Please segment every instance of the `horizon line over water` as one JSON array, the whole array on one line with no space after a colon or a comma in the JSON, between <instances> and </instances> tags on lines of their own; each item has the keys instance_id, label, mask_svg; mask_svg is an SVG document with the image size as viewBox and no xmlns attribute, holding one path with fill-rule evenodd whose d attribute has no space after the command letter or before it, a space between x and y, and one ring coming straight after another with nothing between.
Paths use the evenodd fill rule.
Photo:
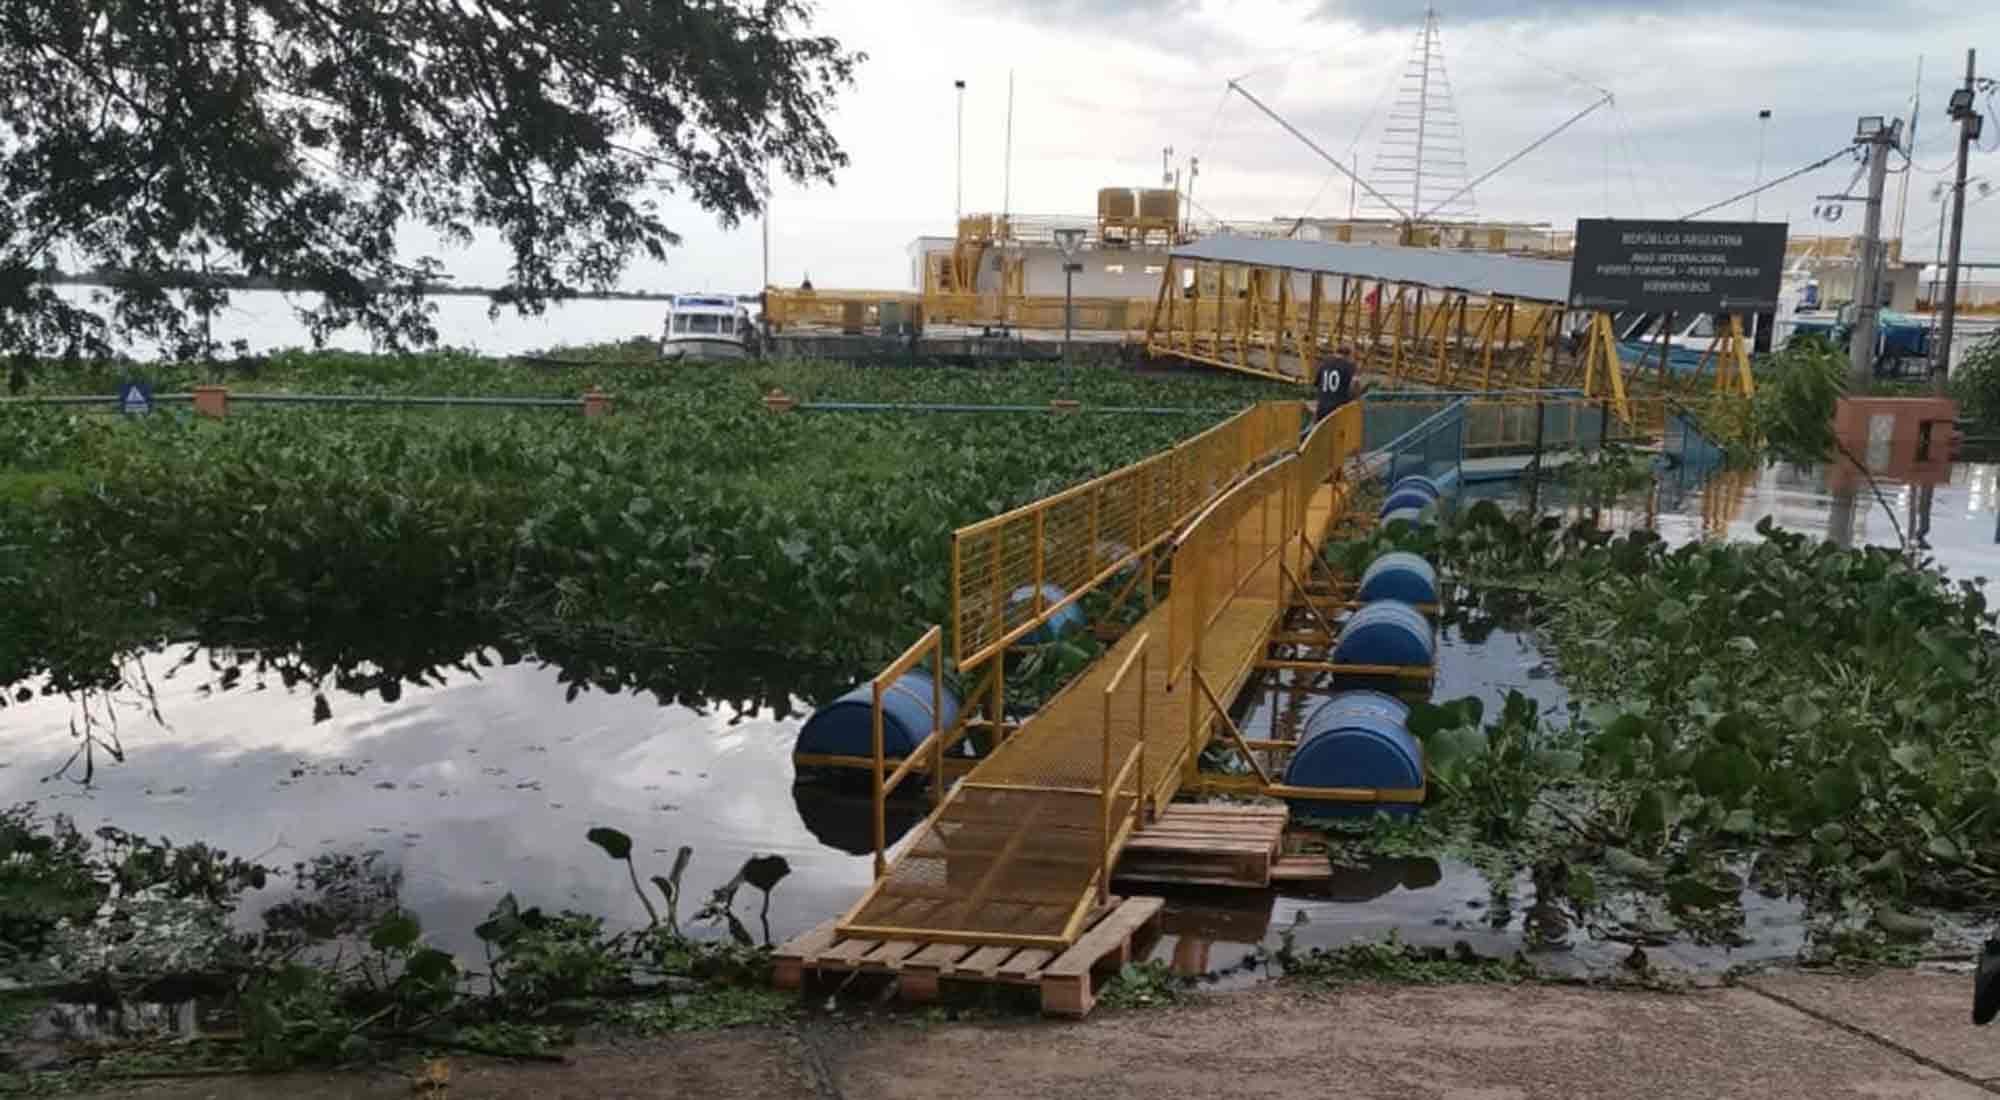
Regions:
<instances>
[{"instance_id":1,"label":"horizon line over water","mask_svg":"<svg viewBox=\"0 0 2000 1100\"><path fill-rule=\"evenodd\" d=\"M460 293L426 295L435 308L432 318L439 335L438 346L498 355L521 354L556 347L614 342L639 337L658 339L667 310L662 302L630 299L579 299L552 305L539 317L523 317L509 307L489 319L489 299ZM315 346L307 329L297 318L290 300L310 298L274 290L232 290L229 305L214 316L213 337L226 348L242 339L252 354ZM332 350L368 352L380 350L367 333L357 327L331 333L323 347ZM66 283L54 289L72 305L92 306L101 315L106 311L90 300L96 286ZM139 360L158 358L158 345L143 341L118 349Z\"/></svg>"}]
</instances>

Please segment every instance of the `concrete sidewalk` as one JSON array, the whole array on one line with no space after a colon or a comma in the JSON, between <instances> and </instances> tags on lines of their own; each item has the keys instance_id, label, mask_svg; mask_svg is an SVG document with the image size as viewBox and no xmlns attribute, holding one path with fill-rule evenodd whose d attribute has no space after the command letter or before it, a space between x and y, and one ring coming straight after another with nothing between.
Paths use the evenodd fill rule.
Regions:
<instances>
[{"instance_id":1,"label":"concrete sidewalk","mask_svg":"<svg viewBox=\"0 0 2000 1100\"><path fill-rule=\"evenodd\" d=\"M571 1066L524 1066L460 1059L446 1096L457 1098L685 1097L712 1100L992 1100L1047 1096L1103 1100L1339 1098L1343 1100L1506 1100L1594 1097L1670 1100L1715 1097L1815 1100L1849 1097L1975 1100L2000 1095L2000 1034L1969 1025L1970 981L1963 976L1899 972L1860 979L1789 973L1753 978L1745 986L1676 995L1549 986L1357 987L1334 990L1282 987L1200 997L1179 1008L1100 1014L1081 1024L1030 1022L920 1026L907 1022L845 1023L817 1018L789 1032L745 1031L578 1050ZM282 1096L290 1100L411 1096L407 1081L380 1073L213 1079L107 1093L184 1100Z\"/></svg>"}]
</instances>

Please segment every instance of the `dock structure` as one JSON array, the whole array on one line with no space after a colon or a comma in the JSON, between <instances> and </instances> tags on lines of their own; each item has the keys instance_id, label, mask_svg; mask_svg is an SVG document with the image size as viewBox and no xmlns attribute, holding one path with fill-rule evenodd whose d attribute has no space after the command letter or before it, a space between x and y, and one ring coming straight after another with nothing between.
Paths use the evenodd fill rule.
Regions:
<instances>
[{"instance_id":1,"label":"dock structure","mask_svg":"<svg viewBox=\"0 0 2000 1100\"><path fill-rule=\"evenodd\" d=\"M1249 793L1328 800L1417 802L1422 790L1293 789L1267 773L1258 755L1284 751L1283 742L1248 742L1230 717L1230 705L1261 667L1295 608L1310 616L1321 639L1334 635L1318 593L1328 589L1319 550L1358 489L1346 469L1364 446L1361 407L1352 405L1319 422L1301 443L1302 405L1282 401L1258 406L1181 446L1057 496L958 532L953 545L953 651L963 677L986 670L971 698L984 700L994 728L1004 729L1002 654L1089 591L1124 579L1116 599L1152 599L1154 570L1171 557L1171 587L1110 648L941 795L936 809L889 855L877 824L877 879L847 913L779 950L781 982L802 981L808 972L921 969L904 994L925 996L938 976L1041 983L1046 1010L1065 1014L1088 1010L1099 964L1127 956L1158 908L1156 899L1113 900L1110 886L1122 853L1135 845L1150 861L1181 856L1160 878L1269 885L1284 815L1278 807L1198 811L1172 805L1176 796L1207 785L1198 761L1212 742L1232 743L1250 765ZM962 717L957 731L936 724L924 742L891 768L876 740L876 807L916 767L943 775L943 755L971 720ZM877 680L878 688L944 651L936 628ZM1362 674L1429 677L1430 669L1366 668Z\"/></svg>"},{"instance_id":2,"label":"dock structure","mask_svg":"<svg viewBox=\"0 0 2000 1100\"><path fill-rule=\"evenodd\" d=\"M1720 318L1710 345L1693 372L1670 371L1667 344L1631 362L1622 356L1610 314L1568 308L1569 261L1492 252L1383 247L1339 242L1216 236L1176 247L1169 254L1143 340L1148 354L1279 380L1307 382L1320 356L1345 351L1363 371L1403 383L1486 393L1572 388L1607 405L1620 420L1660 436L1669 406L1709 403L1739 406L1755 393L1742 317Z\"/></svg>"}]
</instances>

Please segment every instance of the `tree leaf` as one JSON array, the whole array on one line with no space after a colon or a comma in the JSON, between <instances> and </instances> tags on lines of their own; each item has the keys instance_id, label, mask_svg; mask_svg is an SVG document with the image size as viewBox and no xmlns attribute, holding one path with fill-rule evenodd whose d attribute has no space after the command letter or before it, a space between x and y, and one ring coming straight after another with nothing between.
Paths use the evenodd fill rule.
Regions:
<instances>
[{"instance_id":1,"label":"tree leaf","mask_svg":"<svg viewBox=\"0 0 2000 1100\"><path fill-rule=\"evenodd\" d=\"M598 846L613 860L624 861L629 859L632 851L632 839L626 834L610 827L594 827L587 832L586 837L590 842Z\"/></svg>"},{"instance_id":2,"label":"tree leaf","mask_svg":"<svg viewBox=\"0 0 2000 1100\"><path fill-rule=\"evenodd\" d=\"M742 867L742 874L745 881L761 891L768 892L790 873L789 863L780 855L751 856Z\"/></svg>"},{"instance_id":3,"label":"tree leaf","mask_svg":"<svg viewBox=\"0 0 2000 1100\"><path fill-rule=\"evenodd\" d=\"M418 942L421 932L421 927L417 917L408 911L400 910L383 919L370 933L370 946L379 951L396 951L408 949Z\"/></svg>"},{"instance_id":4,"label":"tree leaf","mask_svg":"<svg viewBox=\"0 0 2000 1100\"><path fill-rule=\"evenodd\" d=\"M1891 759L1908 774L1919 777L1926 776L1931 770L1933 757L1930 749L1923 745L1911 742L1903 742L1891 749L1889 754Z\"/></svg>"},{"instance_id":5,"label":"tree leaf","mask_svg":"<svg viewBox=\"0 0 2000 1100\"><path fill-rule=\"evenodd\" d=\"M1700 793L1732 803L1740 799L1757 784L1760 768L1744 749L1734 745L1718 744L1698 754L1691 767L1691 774Z\"/></svg>"}]
</instances>

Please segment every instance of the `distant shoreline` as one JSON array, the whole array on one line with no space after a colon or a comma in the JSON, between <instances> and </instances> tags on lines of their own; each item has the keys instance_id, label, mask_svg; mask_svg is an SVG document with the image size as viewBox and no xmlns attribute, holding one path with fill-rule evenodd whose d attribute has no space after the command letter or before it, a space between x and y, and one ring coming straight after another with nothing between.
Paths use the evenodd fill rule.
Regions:
<instances>
[{"instance_id":1,"label":"distant shoreline","mask_svg":"<svg viewBox=\"0 0 2000 1100\"><path fill-rule=\"evenodd\" d=\"M273 291L284 293L313 293L312 288L285 285L271 279L246 277L212 276L205 279L190 273L185 278L172 280L168 285L180 287L198 286L205 281L227 290ZM673 299L674 294L658 291L576 291L562 300L616 300L663 302ZM104 273L55 273L44 280L53 285L88 286L114 289L122 284L118 275ZM490 297L503 288L449 283L442 283L423 288L425 296Z\"/></svg>"}]
</instances>

